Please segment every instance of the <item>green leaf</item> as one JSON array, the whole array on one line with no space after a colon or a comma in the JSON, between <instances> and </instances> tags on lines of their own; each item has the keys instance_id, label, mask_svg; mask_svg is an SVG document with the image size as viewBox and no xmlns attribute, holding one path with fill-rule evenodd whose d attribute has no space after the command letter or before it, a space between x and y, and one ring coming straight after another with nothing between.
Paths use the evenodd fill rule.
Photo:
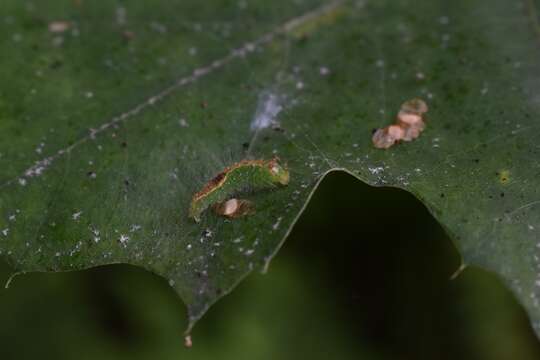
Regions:
<instances>
[{"instance_id":1,"label":"green leaf","mask_svg":"<svg viewBox=\"0 0 540 360\"><path fill-rule=\"evenodd\" d=\"M132 263L166 277L187 305L192 326L210 306L253 270L266 269L320 181L330 171L347 171L370 185L399 187L416 195L446 229L462 253L464 266L475 265L497 272L525 306L538 333L540 326L540 248L540 161L536 136L539 127L538 46L540 30L533 1L511 2L501 0L324 2L320 1L212 1L212 6L195 1L139 2L120 5L112 1L60 1L26 3L8 0L0 5L0 233L0 252L18 272L75 270L111 263ZM246 195L256 206L256 214L229 221L206 211L198 224L187 217L192 195L222 169L245 158L268 159L277 154L291 172L291 183L285 188ZM370 130L391 124L402 102L419 96L429 104L427 129L414 141L383 150L373 148Z\"/></svg>"}]
</instances>

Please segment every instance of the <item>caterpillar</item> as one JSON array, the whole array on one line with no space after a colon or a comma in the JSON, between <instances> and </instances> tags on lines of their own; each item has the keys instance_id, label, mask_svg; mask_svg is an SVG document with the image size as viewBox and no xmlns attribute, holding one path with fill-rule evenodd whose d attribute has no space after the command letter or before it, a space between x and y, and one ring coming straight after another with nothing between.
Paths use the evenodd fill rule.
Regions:
<instances>
[{"instance_id":1,"label":"caterpillar","mask_svg":"<svg viewBox=\"0 0 540 360\"><path fill-rule=\"evenodd\" d=\"M243 160L228 167L218 174L211 180L199 191L192 198L189 211L189 218L192 218L195 222L199 222L202 214L206 209L215 204L220 204L234 195L247 190L254 191L273 188L279 186L286 186L289 182L289 171L279 163L279 159L275 157L269 160Z\"/></svg>"}]
</instances>

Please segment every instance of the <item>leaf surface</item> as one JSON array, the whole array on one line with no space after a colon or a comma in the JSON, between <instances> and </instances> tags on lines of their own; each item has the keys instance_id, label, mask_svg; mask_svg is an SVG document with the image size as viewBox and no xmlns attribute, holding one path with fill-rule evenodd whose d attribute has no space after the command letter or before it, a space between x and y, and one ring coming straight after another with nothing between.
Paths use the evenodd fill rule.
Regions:
<instances>
[{"instance_id":1,"label":"leaf surface","mask_svg":"<svg viewBox=\"0 0 540 360\"><path fill-rule=\"evenodd\" d=\"M212 1L211 5L195 1L137 2L121 6L114 2L59 1L29 3L7 0L0 5L0 220L0 252L18 272L76 270L110 263L131 263L166 277L188 307L191 325L216 301L253 270L264 269L278 250L318 183L329 171L344 170L371 185L399 187L416 195L447 230L462 254L464 265L479 266L499 273L526 308L537 332L540 326L539 243L540 221L539 102L539 28L534 1L510 2L501 0L415 1ZM256 205L256 214L229 221L207 211L199 224L186 217L192 197L208 180L228 166L245 158L268 159L278 155L291 171L290 185L279 190L256 192L246 196ZM381 150L372 147L371 130L392 124L402 102L417 97L428 102L428 127L416 141Z\"/></svg>"}]
</instances>

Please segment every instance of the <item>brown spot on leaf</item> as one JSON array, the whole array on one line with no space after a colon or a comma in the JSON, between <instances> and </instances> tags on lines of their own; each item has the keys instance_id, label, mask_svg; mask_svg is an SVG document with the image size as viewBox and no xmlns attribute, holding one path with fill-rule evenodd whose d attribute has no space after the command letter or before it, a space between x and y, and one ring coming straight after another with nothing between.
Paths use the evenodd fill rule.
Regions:
<instances>
[{"instance_id":1,"label":"brown spot on leaf","mask_svg":"<svg viewBox=\"0 0 540 360\"><path fill-rule=\"evenodd\" d=\"M497 173L497 175L499 178L500 183L504 185L509 183L510 181L510 171L508 170L501 170L501 171Z\"/></svg>"},{"instance_id":2,"label":"brown spot on leaf","mask_svg":"<svg viewBox=\"0 0 540 360\"><path fill-rule=\"evenodd\" d=\"M418 137L425 128L425 124L423 116L428 110L427 104L422 99L414 99L406 101L402 104L395 123L384 128L378 129L373 133L372 140L375 147L378 148L386 149L392 146L399 141L411 141Z\"/></svg>"}]
</instances>

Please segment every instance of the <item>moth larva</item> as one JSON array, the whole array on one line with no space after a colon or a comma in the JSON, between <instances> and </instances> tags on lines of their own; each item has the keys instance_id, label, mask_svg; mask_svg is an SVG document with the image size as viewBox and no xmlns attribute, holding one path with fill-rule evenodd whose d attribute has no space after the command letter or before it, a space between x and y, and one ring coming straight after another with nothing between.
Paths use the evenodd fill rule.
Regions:
<instances>
[{"instance_id":1,"label":"moth larva","mask_svg":"<svg viewBox=\"0 0 540 360\"><path fill-rule=\"evenodd\" d=\"M270 160L243 160L228 167L218 174L211 180L198 192L193 196L189 211L189 217L199 223L201 214L209 207L213 205L222 203L237 193L248 190L253 191L287 185L289 181L289 173L287 169L280 164L278 158L274 158Z\"/></svg>"}]
</instances>

